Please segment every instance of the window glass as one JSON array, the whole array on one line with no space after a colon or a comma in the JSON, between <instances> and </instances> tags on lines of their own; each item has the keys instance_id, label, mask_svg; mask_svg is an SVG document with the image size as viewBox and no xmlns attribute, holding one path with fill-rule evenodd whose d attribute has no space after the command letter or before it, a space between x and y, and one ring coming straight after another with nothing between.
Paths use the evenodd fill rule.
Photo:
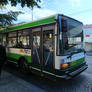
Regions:
<instances>
[{"instance_id":1,"label":"window glass","mask_svg":"<svg viewBox=\"0 0 92 92\"><path fill-rule=\"evenodd\" d=\"M40 34L41 33L38 32L34 33L33 40L33 47L36 48L40 48Z\"/></svg>"},{"instance_id":2,"label":"window glass","mask_svg":"<svg viewBox=\"0 0 92 92\"><path fill-rule=\"evenodd\" d=\"M3 45L6 46L7 46L6 35L7 34L3 34Z\"/></svg>"},{"instance_id":3,"label":"window glass","mask_svg":"<svg viewBox=\"0 0 92 92\"><path fill-rule=\"evenodd\" d=\"M83 27L82 23L67 17L64 17L59 19L61 22L60 24L59 22L58 33L58 45L57 48L58 46L57 54L60 55L66 55L80 51L83 51L83 38L82 25ZM59 28L60 27L62 28Z\"/></svg>"},{"instance_id":4,"label":"window glass","mask_svg":"<svg viewBox=\"0 0 92 92\"><path fill-rule=\"evenodd\" d=\"M50 25L49 26L45 26L44 25L43 30L54 30L55 29L55 25Z\"/></svg>"},{"instance_id":5,"label":"window glass","mask_svg":"<svg viewBox=\"0 0 92 92\"><path fill-rule=\"evenodd\" d=\"M12 32L8 34L8 47L16 47L17 43L17 32Z\"/></svg>"},{"instance_id":6,"label":"window glass","mask_svg":"<svg viewBox=\"0 0 92 92\"><path fill-rule=\"evenodd\" d=\"M16 39L17 38L9 38L8 41L8 47L16 47L17 44Z\"/></svg>"},{"instance_id":7,"label":"window glass","mask_svg":"<svg viewBox=\"0 0 92 92\"><path fill-rule=\"evenodd\" d=\"M82 40L82 34L83 36L82 31L82 24L81 23L71 19L66 19L67 23L66 22L67 26L67 31L63 31L62 33L63 37L62 35L63 39L62 37L63 45L64 53L65 55L68 54L79 51L82 51L83 47Z\"/></svg>"},{"instance_id":8,"label":"window glass","mask_svg":"<svg viewBox=\"0 0 92 92\"><path fill-rule=\"evenodd\" d=\"M29 34L29 32L27 31L23 31L23 35L28 36Z\"/></svg>"},{"instance_id":9,"label":"window glass","mask_svg":"<svg viewBox=\"0 0 92 92\"><path fill-rule=\"evenodd\" d=\"M8 34L8 37L16 37L17 36L17 32L12 32Z\"/></svg>"},{"instance_id":10,"label":"window glass","mask_svg":"<svg viewBox=\"0 0 92 92\"><path fill-rule=\"evenodd\" d=\"M27 31L19 31L18 34L18 42L17 47L20 48L29 48L29 32Z\"/></svg>"},{"instance_id":11,"label":"window glass","mask_svg":"<svg viewBox=\"0 0 92 92\"><path fill-rule=\"evenodd\" d=\"M52 51L53 49L53 31L51 30L47 30L49 31L44 31L43 42L44 48L45 50L49 50Z\"/></svg>"}]
</instances>

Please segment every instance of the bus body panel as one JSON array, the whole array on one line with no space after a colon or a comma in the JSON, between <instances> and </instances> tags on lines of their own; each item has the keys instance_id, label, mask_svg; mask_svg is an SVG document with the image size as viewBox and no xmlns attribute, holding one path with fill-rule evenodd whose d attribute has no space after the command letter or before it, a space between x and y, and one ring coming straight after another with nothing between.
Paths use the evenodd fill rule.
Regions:
<instances>
[{"instance_id":1,"label":"bus body panel","mask_svg":"<svg viewBox=\"0 0 92 92\"><path fill-rule=\"evenodd\" d=\"M6 49L7 51L7 57L12 59L19 60L21 56L22 57L26 57L25 58L29 64L30 63L31 63L32 60L30 59L32 59L31 54L31 50L29 49L16 48L8 48Z\"/></svg>"},{"instance_id":2,"label":"bus body panel","mask_svg":"<svg viewBox=\"0 0 92 92\"><path fill-rule=\"evenodd\" d=\"M61 69L61 64L65 63L69 63L70 68L71 67L78 64L83 63L85 60L85 56L84 52L80 52L82 53L78 53L73 55L69 58L66 58L69 56L56 56L55 65L55 69Z\"/></svg>"}]
</instances>

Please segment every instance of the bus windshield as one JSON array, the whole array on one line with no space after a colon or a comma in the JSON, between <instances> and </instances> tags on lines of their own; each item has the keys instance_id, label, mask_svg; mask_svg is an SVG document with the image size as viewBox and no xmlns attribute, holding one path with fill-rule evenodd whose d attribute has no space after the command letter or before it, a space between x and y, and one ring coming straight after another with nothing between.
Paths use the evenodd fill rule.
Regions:
<instances>
[{"instance_id":1,"label":"bus windshield","mask_svg":"<svg viewBox=\"0 0 92 92\"><path fill-rule=\"evenodd\" d=\"M61 25L62 23L62 27L61 30L62 28L61 34L62 32L61 44L58 44L62 46L59 46L59 47L61 51L60 50L60 55L64 54L62 55L68 55L68 54L81 52L83 49L83 36L82 25L83 27L82 23L79 22L75 20L67 18L63 19L62 18Z\"/></svg>"}]
</instances>

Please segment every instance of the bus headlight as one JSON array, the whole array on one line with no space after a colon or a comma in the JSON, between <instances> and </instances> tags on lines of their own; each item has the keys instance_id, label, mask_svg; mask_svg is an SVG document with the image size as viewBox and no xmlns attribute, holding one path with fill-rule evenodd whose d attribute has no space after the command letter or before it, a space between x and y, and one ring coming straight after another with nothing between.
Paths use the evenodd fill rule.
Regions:
<instances>
[{"instance_id":1,"label":"bus headlight","mask_svg":"<svg viewBox=\"0 0 92 92\"><path fill-rule=\"evenodd\" d=\"M63 69L68 68L69 64L65 63L66 64L61 64L61 68Z\"/></svg>"}]
</instances>

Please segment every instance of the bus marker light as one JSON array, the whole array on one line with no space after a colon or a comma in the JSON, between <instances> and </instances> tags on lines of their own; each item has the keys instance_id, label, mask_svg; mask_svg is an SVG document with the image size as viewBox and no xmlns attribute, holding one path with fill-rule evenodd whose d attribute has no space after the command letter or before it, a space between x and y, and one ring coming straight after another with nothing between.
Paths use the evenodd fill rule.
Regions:
<instances>
[{"instance_id":1,"label":"bus marker light","mask_svg":"<svg viewBox=\"0 0 92 92\"><path fill-rule=\"evenodd\" d=\"M61 68L66 69L64 68L68 68L69 64L61 64Z\"/></svg>"}]
</instances>

